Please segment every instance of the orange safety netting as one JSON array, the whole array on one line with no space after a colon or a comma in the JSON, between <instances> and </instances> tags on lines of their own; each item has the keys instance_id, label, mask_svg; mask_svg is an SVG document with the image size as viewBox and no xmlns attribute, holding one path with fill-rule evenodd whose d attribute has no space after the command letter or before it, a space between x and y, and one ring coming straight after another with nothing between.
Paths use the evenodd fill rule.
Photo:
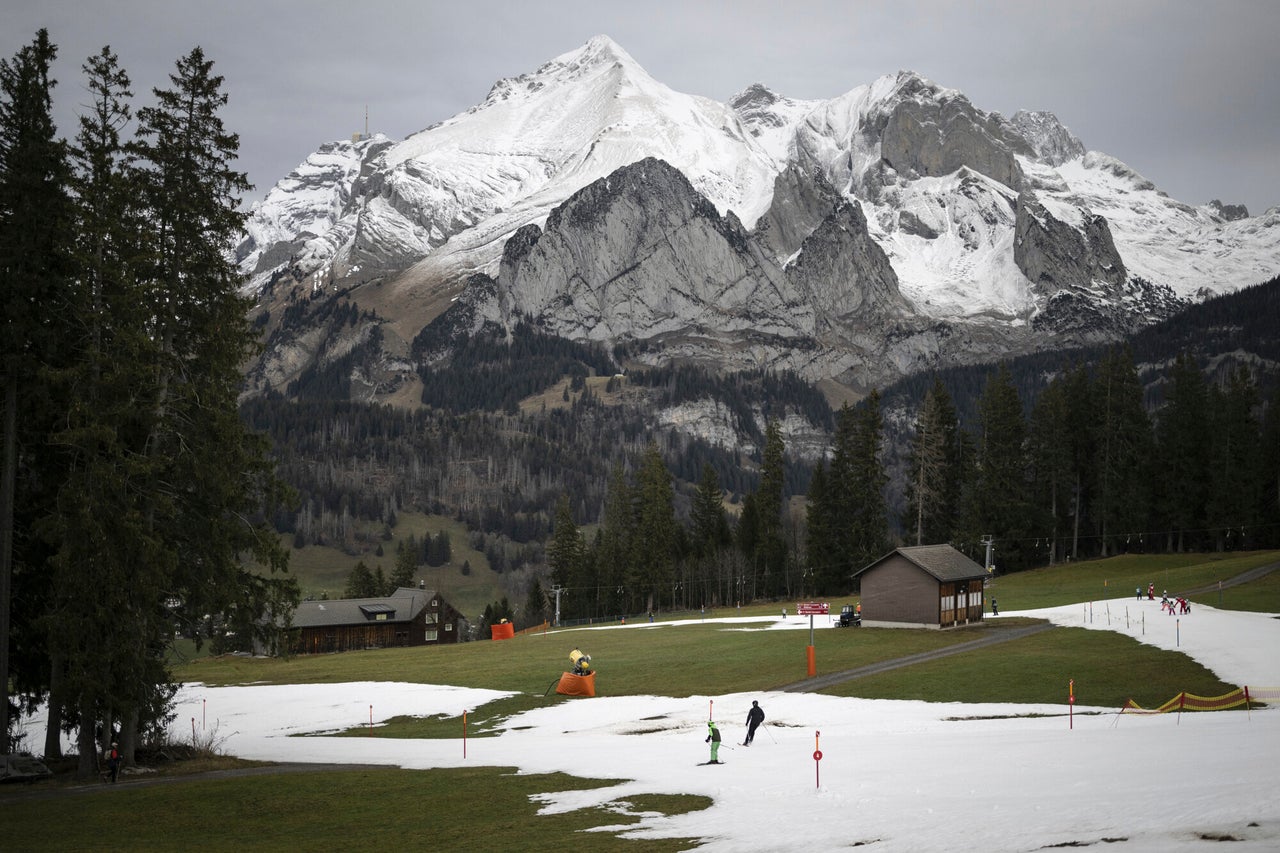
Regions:
<instances>
[{"instance_id":1,"label":"orange safety netting","mask_svg":"<svg viewBox=\"0 0 1280 853\"><path fill-rule=\"evenodd\" d=\"M1223 695L1214 697L1204 697L1184 692L1179 694L1155 709L1144 709L1129 698L1121 709L1121 713L1156 714L1180 711L1206 711L1223 710L1260 702L1280 700L1280 688L1253 688L1245 686Z\"/></svg>"}]
</instances>

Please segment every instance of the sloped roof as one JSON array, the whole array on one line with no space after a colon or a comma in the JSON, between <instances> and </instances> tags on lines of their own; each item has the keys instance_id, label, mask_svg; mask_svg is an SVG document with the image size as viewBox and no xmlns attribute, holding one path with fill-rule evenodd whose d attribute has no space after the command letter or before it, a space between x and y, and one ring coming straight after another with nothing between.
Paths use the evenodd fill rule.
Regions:
<instances>
[{"instance_id":1,"label":"sloped roof","mask_svg":"<svg viewBox=\"0 0 1280 853\"><path fill-rule=\"evenodd\" d=\"M364 624L375 621L390 622L410 622L422 612L438 594L433 590L400 587L391 596L375 598L302 601L299 605L292 621L293 627L314 627ZM379 613L387 614L385 619L380 620L376 618Z\"/></svg>"},{"instance_id":2,"label":"sloped roof","mask_svg":"<svg viewBox=\"0 0 1280 853\"><path fill-rule=\"evenodd\" d=\"M857 577L883 563L897 553L942 583L985 577L987 573L981 566L950 545L929 545L923 546L901 547L887 554L855 573L852 577Z\"/></svg>"}]
</instances>

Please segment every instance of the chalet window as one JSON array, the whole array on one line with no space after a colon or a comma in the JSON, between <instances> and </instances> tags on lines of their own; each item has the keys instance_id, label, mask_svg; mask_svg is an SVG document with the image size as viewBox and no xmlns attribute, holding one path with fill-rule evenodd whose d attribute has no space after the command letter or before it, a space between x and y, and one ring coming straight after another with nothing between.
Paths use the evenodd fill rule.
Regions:
<instances>
[{"instance_id":1,"label":"chalet window","mask_svg":"<svg viewBox=\"0 0 1280 853\"><path fill-rule=\"evenodd\" d=\"M437 640L437 631L433 630L426 630L425 633L425 642L433 642Z\"/></svg>"},{"instance_id":2,"label":"chalet window","mask_svg":"<svg viewBox=\"0 0 1280 853\"><path fill-rule=\"evenodd\" d=\"M383 603L370 604L360 605L359 608L367 620L374 621L388 621L396 611L395 607L391 605Z\"/></svg>"},{"instance_id":3,"label":"chalet window","mask_svg":"<svg viewBox=\"0 0 1280 853\"><path fill-rule=\"evenodd\" d=\"M454 627L452 623L445 623L444 627L445 633L452 632L453 628Z\"/></svg>"}]
</instances>

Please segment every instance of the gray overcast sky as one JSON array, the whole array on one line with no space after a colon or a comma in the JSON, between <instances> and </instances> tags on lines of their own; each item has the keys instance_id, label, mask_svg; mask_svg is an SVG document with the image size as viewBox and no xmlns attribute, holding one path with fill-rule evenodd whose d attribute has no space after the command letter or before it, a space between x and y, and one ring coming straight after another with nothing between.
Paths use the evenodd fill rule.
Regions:
<instances>
[{"instance_id":1,"label":"gray overcast sky","mask_svg":"<svg viewBox=\"0 0 1280 853\"><path fill-rule=\"evenodd\" d=\"M675 90L725 100L755 81L796 98L829 98L903 68L965 93L978 108L1010 115L1020 108L1051 110L1089 147L1122 159L1176 199L1195 204L1213 199L1246 204L1254 216L1280 203L1280 2L1269 0L1076 0L991 2L935 0L757 2L517 0L308 0L5 0L0 11L0 55L10 59L43 25L59 48L56 97L61 134L73 137L78 104L85 100L80 65L109 43L134 81L135 107L151 103L151 88L165 85L176 60L198 44L223 77L230 100L223 121L241 137L240 162L260 196L319 145L363 129L367 104L370 130L398 139L480 102L497 79L524 73L602 33L614 39L653 76Z\"/></svg>"}]
</instances>

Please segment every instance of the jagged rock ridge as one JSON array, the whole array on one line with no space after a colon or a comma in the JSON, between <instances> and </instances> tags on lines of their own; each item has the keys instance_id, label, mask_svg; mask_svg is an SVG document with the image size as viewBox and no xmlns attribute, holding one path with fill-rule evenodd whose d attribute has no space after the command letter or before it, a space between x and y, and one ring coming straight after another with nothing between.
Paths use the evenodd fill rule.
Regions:
<instances>
[{"instance_id":1,"label":"jagged rock ridge","mask_svg":"<svg viewBox=\"0 0 1280 853\"><path fill-rule=\"evenodd\" d=\"M654 80L611 39L599 37L526 75L497 82L483 104L395 144L382 137L326 146L273 189L255 211L237 256L261 304L271 345L256 375L258 388L281 387L302 365L329 358L337 342L299 318L308 305L342 294L383 318L387 371L412 375L406 342L457 299L451 323L458 330L530 316L551 332L590 341L644 341L651 360L693 358L725 367L772 365L866 387L923 367L1081 341L1105 340L1165 314L1180 301L1249 284L1274 274L1280 211L1253 218L1222 204L1197 208L1168 199L1129 166L1083 147L1050 112L1018 112L1010 121L908 71L891 75L827 101L795 101L756 84L724 104L675 92Z\"/></svg>"}]
</instances>

